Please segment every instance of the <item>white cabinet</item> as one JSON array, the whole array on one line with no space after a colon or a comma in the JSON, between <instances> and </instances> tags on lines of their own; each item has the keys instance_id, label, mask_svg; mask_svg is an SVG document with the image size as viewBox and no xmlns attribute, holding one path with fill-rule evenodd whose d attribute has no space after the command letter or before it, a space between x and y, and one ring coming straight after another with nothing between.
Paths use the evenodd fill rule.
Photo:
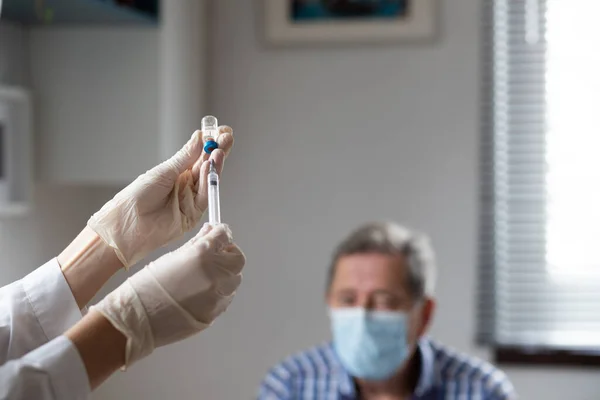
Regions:
<instances>
[{"instance_id":1,"label":"white cabinet","mask_svg":"<svg viewBox=\"0 0 600 400\"><path fill-rule=\"evenodd\" d=\"M37 152L36 168L38 181L62 184L126 184L179 149L199 127L203 115L211 113L205 107L207 63L212 59L205 57L207 36L207 9L205 0L164 1L161 7L161 23L157 26L119 26L111 25L81 26L66 25L34 26L29 29L29 55L31 86L35 106L34 121Z\"/></svg>"},{"instance_id":2,"label":"white cabinet","mask_svg":"<svg viewBox=\"0 0 600 400\"><path fill-rule=\"evenodd\" d=\"M31 206L33 174L32 168L33 162L33 154L31 119L31 104L29 92L17 86L0 86L0 216L20 214L27 212Z\"/></svg>"},{"instance_id":3,"label":"white cabinet","mask_svg":"<svg viewBox=\"0 0 600 400\"><path fill-rule=\"evenodd\" d=\"M34 94L35 114L34 120L37 146L37 176L39 181L66 184L125 184L159 161L160 124L159 107L159 29L155 27L57 27L41 28L35 27L30 30L30 55L31 87Z\"/></svg>"}]
</instances>

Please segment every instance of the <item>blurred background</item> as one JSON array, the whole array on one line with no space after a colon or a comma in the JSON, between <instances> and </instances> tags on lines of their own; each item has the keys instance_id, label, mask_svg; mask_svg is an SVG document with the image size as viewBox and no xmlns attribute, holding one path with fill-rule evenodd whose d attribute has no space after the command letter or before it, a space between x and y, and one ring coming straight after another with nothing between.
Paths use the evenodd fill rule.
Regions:
<instances>
[{"instance_id":1,"label":"blurred background","mask_svg":"<svg viewBox=\"0 0 600 400\"><path fill-rule=\"evenodd\" d=\"M160 350L125 373L118 373L93 394L93 399L251 399L268 368L289 354L329 338L324 302L325 274L334 245L360 222L391 219L430 234L438 257L438 308L431 334L441 342L494 362L507 372L523 399L597 399L600 343L599 280L600 261L591 248L600 236L597 186L600 124L593 113L599 94L597 45L600 32L592 18L599 10L594 1L552 1L465 0L384 2L386 8L345 9L342 1L320 1L320 14L298 14L302 2L231 0L102 1L98 0L5 0L0 22L0 100L31 98L31 131L32 151L0 146L6 160L32 168L31 189L1 199L7 211L0 217L0 285L18 279L59 253L84 226L89 216L138 175L177 151L208 113L233 128L236 142L221 179L221 213L248 259L242 287L230 309L210 329L187 341ZM269 41L275 34L301 36L321 19L326 29L335 28L329 17L353 32L365 32L365 40L349 44L310 35L311 43ZM539 205L525 218L510 205L525 196ZM121 271L99 296L108 292L127 276ZM388 24L389 35L374 30L373 20ZM526 254L527 264L511 263L515 254ZM427 28L411 26L411 18ZM8 158L22 150L24 158Z\"/></svg>"}]
</instances>

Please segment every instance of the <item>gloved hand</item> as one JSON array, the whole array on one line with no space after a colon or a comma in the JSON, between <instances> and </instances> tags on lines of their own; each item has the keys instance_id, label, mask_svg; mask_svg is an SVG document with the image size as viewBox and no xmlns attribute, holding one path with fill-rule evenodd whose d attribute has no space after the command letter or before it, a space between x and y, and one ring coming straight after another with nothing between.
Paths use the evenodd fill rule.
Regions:
<instances>
[{"instance_id":1,"label":"gloved hand","mask_svg":"<svg viewBox=\"0 0 600 400\"><path fill-rule=\"evenodd\" d=\"M140 260L154 250L167 244L193 228L201 218L208 205L207 175L209 170L209 156L203 150L202 135L201 131L196 131L186 145L172 157L139 177L132 183L120 192L89 219L88 226L100 236L114 251L126 269ZM222 126L217 141L220 147L209 155L214 161L219 175L226 157L234 144L231 127Z\"/></svg>"},{"instance_id":2,"label":"gloved hand","mask_svg":"<svg viewBox=\"0 0 600 400\"><path fill-rule=\"evenodd\" d=\"M124 368L148 355L156 348L181 340L205 329L228 307L242 279L241 271L245 263L245 257L241 251L232 241L231 233L227 225L219 225L215 227L205 224L198 234L180 248L159 258L134 275L90 309L100 312L127 338L125 361Z\"/></svg>"}]
</instances>

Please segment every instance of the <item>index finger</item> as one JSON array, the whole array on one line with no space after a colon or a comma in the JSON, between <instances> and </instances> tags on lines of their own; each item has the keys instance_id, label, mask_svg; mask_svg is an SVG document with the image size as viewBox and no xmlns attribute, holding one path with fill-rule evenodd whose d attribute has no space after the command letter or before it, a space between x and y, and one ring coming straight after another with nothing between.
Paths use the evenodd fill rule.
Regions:
<instances>
[{"instance_id":1,"label":"index finger","mask_svg":"<svg viewBox=\"0 0 600 400\"><path fill-rule=\"evenodd\" d=\"M219 127L219 134L216 140L219 146L218 148L224 151L226 156L227 156L230 151L233 144L233 132L232 128L226 125L224 125ZM200 163L208 159L210 155L203 150L200 158L201 162Z\"/></svg>"},{"instance_id":2,"label":"index finger","mask_svg":"<svg viewBox=\"0 0 600 400\"><path fill-rule=\"evenodd\" d=\"M233 136L233 132L232 128L226 125L224 125L219 127L219 135L216 140L219 146L218 149L223 151L224 157L222 158L226 158L230 152L233 146L234 142ZM192 173L196 178L199 174L201 165L210 158L210 154L207 153L203 150L199 159L197 160L192 169ZM221 165L219 169L223 167Z\"/></svg>"}]
</instances>

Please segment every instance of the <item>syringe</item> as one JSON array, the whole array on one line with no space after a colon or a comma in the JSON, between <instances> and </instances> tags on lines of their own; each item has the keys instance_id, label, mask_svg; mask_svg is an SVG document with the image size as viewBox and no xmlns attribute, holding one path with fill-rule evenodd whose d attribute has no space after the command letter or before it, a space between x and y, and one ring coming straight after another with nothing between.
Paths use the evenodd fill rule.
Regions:
<instances>
[{"instance_id":1,"label":"syringe","mask_svg":"<svg viewBox=\"0 0 600 400\"><path fill-rule=\"evenodd\" d=\"M208 202L209 220L209 224L213 226L221 223L220 212L219 185L219 177L215 167L214 160L210 160L210 167L208 177Z\"/></svg>"}]
</instances>

